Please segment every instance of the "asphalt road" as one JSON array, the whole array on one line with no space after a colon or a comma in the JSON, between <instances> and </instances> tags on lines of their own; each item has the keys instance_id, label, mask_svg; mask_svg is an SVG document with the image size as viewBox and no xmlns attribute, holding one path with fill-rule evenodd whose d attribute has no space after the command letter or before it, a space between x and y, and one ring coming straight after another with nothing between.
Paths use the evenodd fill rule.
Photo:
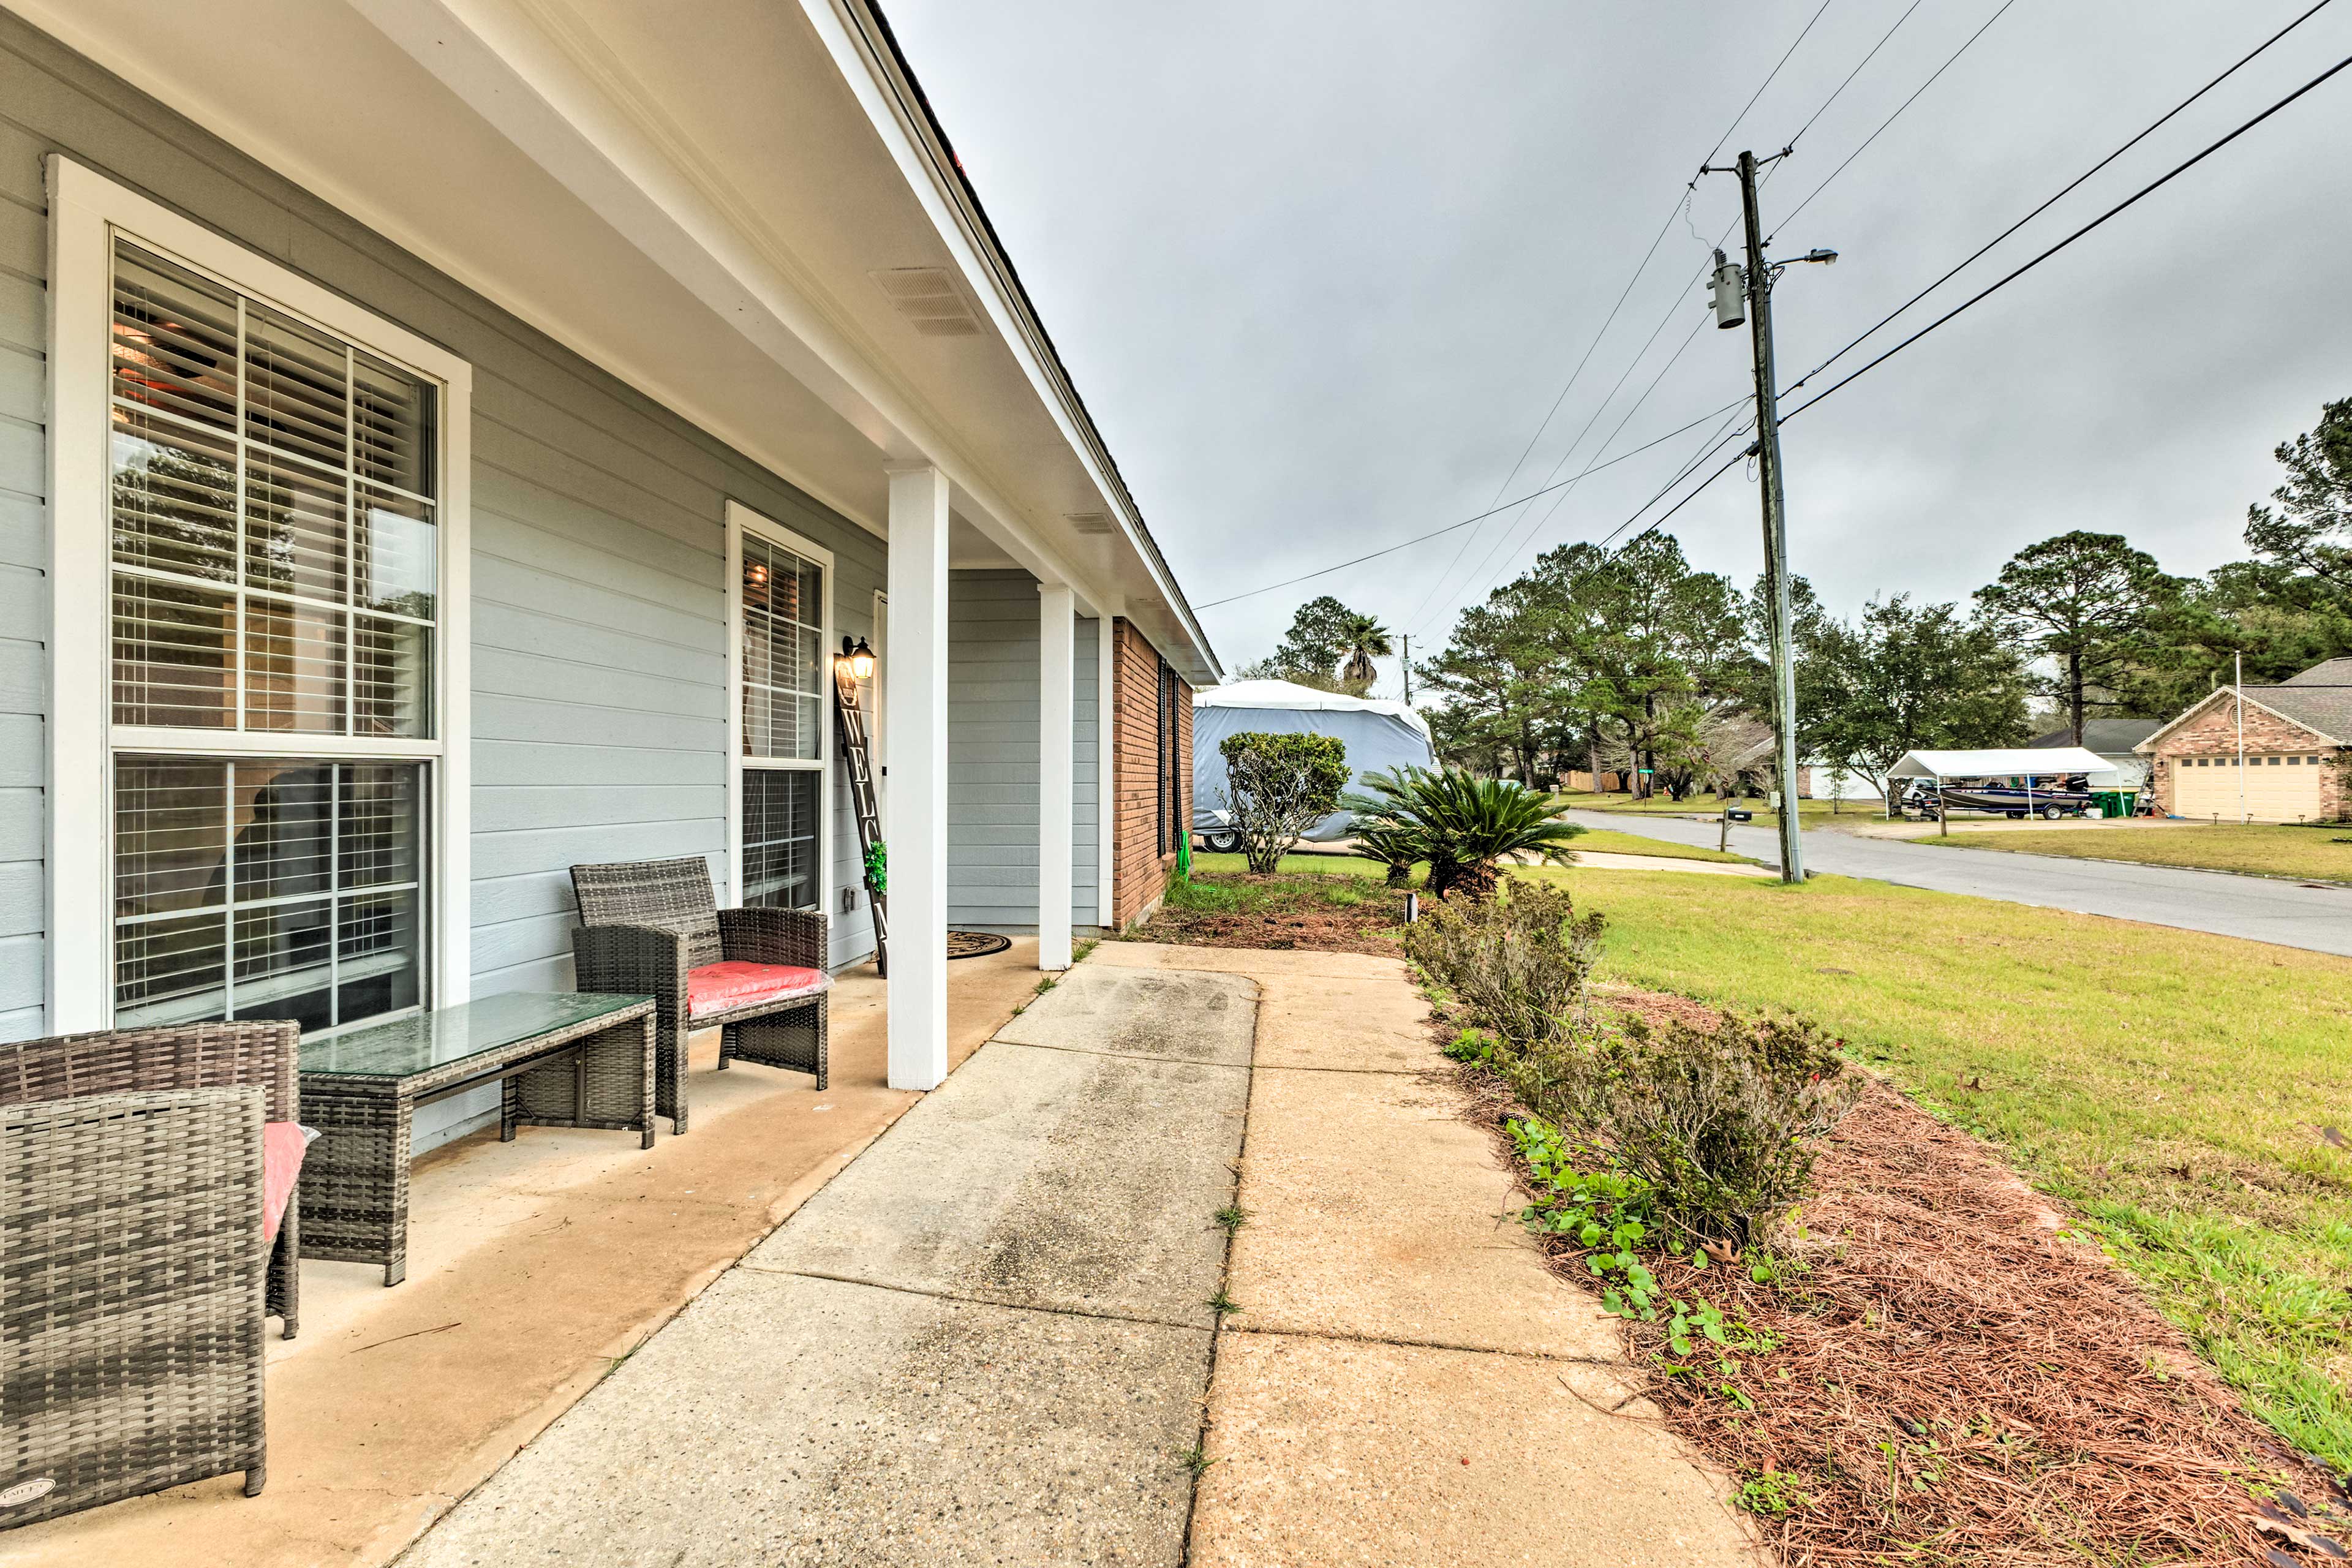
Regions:
<instances>
[{"instance_id":1,"label":"asphalt road","mask_svg":"<svg viewBox=\"0 0 2352 1568\"><path fill-rule=\"evenodd\" d=\"M2312 887L2285 880L2164 867L2040 857L2012 852L1953 849L1814 828L1803 836L1807 870L2177 927L2352 957L2352 889ZM1689 845L1716 846L1719 827L1713 821L1572 810L1566 816L1586 826ZM1780 861L1777 832L1769 827L1733 827L1732 849L1776 867Z\"/></svg>"}]
</instances>

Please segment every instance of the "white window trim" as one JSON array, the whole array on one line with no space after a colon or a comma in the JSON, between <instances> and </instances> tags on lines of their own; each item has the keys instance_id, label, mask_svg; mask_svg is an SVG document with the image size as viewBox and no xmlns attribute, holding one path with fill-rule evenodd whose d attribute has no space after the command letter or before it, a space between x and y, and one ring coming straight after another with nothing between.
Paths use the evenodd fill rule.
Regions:
<instances>
[{"instance_id":1,"label":"white window trim","mask_svg":"<svg viewBox=\"0 0 2352 1568\"><path fill-rule=\"evenodd\" d=\"M337 737L243 732L163 742L173 751L283 756L415 756L431 762L428 830L433 866L428 957L431 1005L452 1006L467 999L470 979L470 363L275 261L58 153L47 158L49 220L48 350L51 637L48 699L47 1026L55 1034L108 1027L113 1015L111 753L157 731L110 728L110 549L106 516L113 237L118 234L440 384L438 626L436 636L435 741L387 744Z\"/></svg>"},{"instance_id":2,"label":"white window trim","mask_svg":"<svg viewBox=\"0 0 2352 1568\"><path fill-rule=\"evenodd\" d=\"M742 594L743 539L747 531L818 564L823 574L818 672L820 755L814 762L777 759L765 764L784 770L818 772L817 910L828 918L828 934L835 920L833 859L835 736L832 679L835 641L835 562L833 552L731 498L726 505L726 655L727 750L726 771L726 876L730 903L739 906L743 902L743 609Z\"/></svg>"}]
</instances>

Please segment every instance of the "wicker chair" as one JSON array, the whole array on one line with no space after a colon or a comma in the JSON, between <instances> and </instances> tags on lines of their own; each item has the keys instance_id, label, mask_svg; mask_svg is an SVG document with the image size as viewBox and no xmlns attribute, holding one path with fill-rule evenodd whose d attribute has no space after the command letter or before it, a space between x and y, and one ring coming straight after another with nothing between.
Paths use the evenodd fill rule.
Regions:
<instances>
[{"instance_id":1,"label":"wicker chair","mask_svg":"<svg viewBox=\"0 0 2352 1568\"><path fill-rule=\"evenodd\" d=\"M266 1477L263 1413L264 1310L283 1311L289 1338L294 1331L299 1218L290 1202L270 1257L261 1247L263 1121L297 1117L296 1026L249 1022L110 1032L0 1046L0 1209L8 1229L0 1255L0 1529L241 1470L247 1496L260 1492Z\"/></svg>"},{"instance_id":2,"label":"wicker chair","mask_svg":"<svg viewBox=\"0 0 2352 1568\"><path fill-rule=\"evenodd\" d=\"M692 1028L721 1028L720 1068L743 1061L813 1073L821 1091L828 1083L828 923L821 912L763 908L718 909L707 862L698 857L679 859L573 866L572 875L583 924L573 934L576 987L583 992L650 994L656 1000L656 1108L681 1135L688 1127L685 1076L688 1036ZM812 989L782 999L760 999L719 1011L690 1012L688 972L721 962L806 967L819 977Z\"/></svg>"},{"instance_id":3,"label":"wicker chair","mask_svg":"<svg viewBox=\"0 0 2352 1568\"><path fill-rule=\"evenodd\" d=\"M116 1092L250 1086L262 1089L265 1121L299 1122L299 1025L281 1021L246 1021L103 1031L0 1045L0 1106ZM282 1319L282 1338L293 1339L299 1329L299 1202L289 1198L268 1268L266 1312Z\"/></svg>"}]
</instances>

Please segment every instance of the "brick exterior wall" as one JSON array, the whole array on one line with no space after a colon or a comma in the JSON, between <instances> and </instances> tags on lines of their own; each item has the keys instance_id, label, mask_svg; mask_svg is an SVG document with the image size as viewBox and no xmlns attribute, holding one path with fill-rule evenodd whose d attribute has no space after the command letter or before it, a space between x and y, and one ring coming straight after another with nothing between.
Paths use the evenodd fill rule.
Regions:
<instances>
[{"instance_id":1,"label":"brick exterior wall","mask_svg":"<svg viewBox=\"0 0 2352 1568\"><path fill-rule=\"evenodd\" d=\"M2352 748L2336 748L2306 728L2249 703L2244 715L2244 747L2249 755L2322 752L2329 755L2329 763L2319 770L2319 805L2322 820L2352 817ZM2185 722L2161 737L2148 754L2155 763L2149 787L2159 815L2172 813L2176 760L2181 757L2236 757L2239 746L2236 705L2225 691L2210 698Z\"/></svg>"},{"instance_id":2,"label":"brick exterior wall","mask_svg":"<svg viewBox=\"0 0 2352 1568\"><path fill-rule=\"evenodd\" d=\"M1160 658L1156 649L1123 617L1113 622L1113 787L1114 824L1113 903L1115 922L1121 926L1148 916L1157 906L1176 862L1174 837L1164 854L1160 852L1161 793L1159 717ZM1188 832L1192 810L1192 688L1179 679L1176 683L1177 732L1177 831Z\"/></svg>"}]
</instances>

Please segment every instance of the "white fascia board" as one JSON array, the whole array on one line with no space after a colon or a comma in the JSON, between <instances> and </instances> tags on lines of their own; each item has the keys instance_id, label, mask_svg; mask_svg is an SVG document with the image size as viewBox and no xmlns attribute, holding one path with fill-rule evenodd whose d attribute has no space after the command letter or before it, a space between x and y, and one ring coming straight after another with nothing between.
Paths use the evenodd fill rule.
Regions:
<instances>
[{"instance_id":1,"label":"white fascia board","mask_svg":"<svg viewBox=\"0 0 2352 1568\"><path fill-rule=\"evenodd\" d=\"M350 0L355 8L568 190L761 351L817 395L891 459L929 461L950 479L969 520L1040 579L1081 584L1087 580L1023 522L1018 510L909 392L882 369L882 358L820 302L822 291L716 172L698 168L695 151L667 132L658 115L633 103L630 84L597 68L593 41L559 36L560 20L541 7L511 0Z\"/></svg>"},{"instance_id":2,"label":"white fascia board","mask_svg":"<svg viewBox=\"0 0 2352 1568\"><path fill-rule=\"evenodd\" d=\"M926 139L905 104L886 86L880 53L842 0L801 0L802 6L884 143L1051 417L1120 527L1126 542L1164 601L1179 614L1204 665L1222 678L1222 668L1184 595L1143 539L1144 527L1125 488L1106 468L1098 434L1076 403L1066 378L1048 367L1042 345L1034 341L1002 275L983 254L975 224L966 221L961 196L927 151Z\"/></svg>"}]
</instances>

